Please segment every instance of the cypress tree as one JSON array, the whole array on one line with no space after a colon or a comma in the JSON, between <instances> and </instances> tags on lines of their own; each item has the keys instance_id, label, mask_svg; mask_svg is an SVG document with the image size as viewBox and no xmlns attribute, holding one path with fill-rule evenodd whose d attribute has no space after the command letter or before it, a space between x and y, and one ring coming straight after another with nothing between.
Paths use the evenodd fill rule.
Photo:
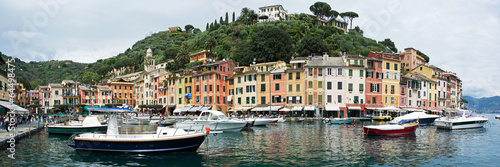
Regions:
<instances>
[{"instance_id":1,"label":"cypress tree","mask_svg":"<svg viewBox=\"0 0 500 167\"><path fill-rule=\"evenodd\" d=\"M207 23L206 27L206 31L210 30L209 29L209 24Z\"/></svg>"},{"instance_id":2,"label":"cypress tree","mask_svg":"<svg viewBox=\"0 0 500 167\"><path fill-rule=\"evenodd\" d=\"M227 26L228 22L228 12L226 12L225 17L225 23Z\"/></svg>"},{"instance_id":3,"label":"cypress tree","mask_svg":"<svg viewBox=\"0 0 500 167\"><path fill-rule=\"evenodd\" d=\"M235 12L233 10L232 18L232 22L235 22Z\"/></svg>"},{"instance_id":4,"label":"cypress tree","mask_svg":"<svg viewBox=\"0 0 500 167\"><path fill-rule=\"evenodd\" d=\"M224 23L223 18L224 17L220 16L220 21L219 22L222 26Z\"/></svg>"}]
</instances>

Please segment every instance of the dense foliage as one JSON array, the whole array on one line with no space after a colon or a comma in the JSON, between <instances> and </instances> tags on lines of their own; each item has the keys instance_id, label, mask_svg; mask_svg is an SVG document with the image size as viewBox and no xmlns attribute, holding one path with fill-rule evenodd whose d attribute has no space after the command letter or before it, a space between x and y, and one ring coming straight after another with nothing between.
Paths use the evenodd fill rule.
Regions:
<instances>
[{"instance_id":1,"label":"dense foliage","mask_svg":"<svg viewBox=\"0 0 500 167\"><path fill-rule=\"evenodd\" d=\"M370 51L397 52L394 43L388 39L378 42L372 39L364 37L361 28L357 27L346 33L341 29L331 26L317 25L317 17L326 17L334 20L339 14L326 3L312 4L310 9L319 16L302 13L298 14L289 14L285 20L258 23L258 16L255 11L248 8L243 8L238 19L233 12L231 23L228 13L211 23L207 23L206 31L202 31L190 24L184 26L184 31L173 32L161 31L150 35L139 41L115 57L98 60L94 63L88 64L65 61L32 62L28 63L19 61L19 79L31 84L31 89L37 85L46 85L50 83L57 83L65 79L70 79L92 84L99 82L103 82L110 77L107 73L115 69L126 69L125 74L143 70L143 62L147 48L151 48L157 64L168 62L166 70L173 71L192 67L200 63L189 63L189 55L204 49L216 54L219 60L224 58L233 60L240 65L247 65L253 62L255 57L256 63L282 60L287 62L293 56L308 56L313 54L320 55L324 53L338 57L341 53L367 55ZM353 12L344 12L341 17L351 20L358 16Z\"/></svg>"}]
</instances>

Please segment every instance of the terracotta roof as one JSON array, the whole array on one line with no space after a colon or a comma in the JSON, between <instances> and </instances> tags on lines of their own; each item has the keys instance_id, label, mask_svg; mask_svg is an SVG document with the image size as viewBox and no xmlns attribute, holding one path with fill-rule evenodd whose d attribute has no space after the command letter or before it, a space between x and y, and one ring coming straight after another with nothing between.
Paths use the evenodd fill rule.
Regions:
<instances>
[{"instance_id":1,"label":"terracotta roof","mask_svg":"<svg viewBox=\"0 0 500 167\"><path fill-rule=\"evenodd\" d=\"M317 59L307 60L307 64L303 66L305 67L342 67L346 66L344 62L341 57L328 57L328 59L326 60L321 59Z\"/></svg>"},{"instance_id":2,"label":"terracotta roof","mask_svg":"<svg viewBox=\"0 0 500 167\"><path fill-rule=\"evenodd\" d=\"M64 87L60 84L49 84L49 87L54 88L62 88Z\"/></svg>"},{"instance_id":3,"label":"terracotta roof","mask_svg":"<svg viewBox=\"0 0 500 167\"><path fill-rule=\"evenodd\" d=\"M112 91L109 87L105 86L98 86L97 88L102 91Z\"/></svg>"}]
</instances>

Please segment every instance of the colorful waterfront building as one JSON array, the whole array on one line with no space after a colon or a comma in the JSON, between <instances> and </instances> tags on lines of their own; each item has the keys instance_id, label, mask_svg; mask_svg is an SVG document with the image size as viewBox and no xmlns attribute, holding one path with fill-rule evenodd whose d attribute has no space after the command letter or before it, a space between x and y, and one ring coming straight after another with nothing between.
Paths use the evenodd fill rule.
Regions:
<instances>
[{"instance_id":1,"label":"colorful waterfront building","mask_svg":"<svg viewBox=\"0 0 500 167\"><path fill-rule=\"evenodd\" d=\"M232 86L234 90L234 106L233 110L240 114L247 114L250 109L256 107L257 89L257 66L247 66L245 67L235 67L234 69L233 82Z\"/></svg>"},{"instance_id":2,"label":"colorful waterfront building","mask_svg":"<svg viewBox=\"0 0 500 167\"><path fill-rule=\"evenodd\" d=\"M332 117L336 118L341 117L345 117L346 109L346 104L347 100L343 100L347 97L347 89L346 85L348 84L346 78L346 69L348 69L346 62L343 57L328 57L328 55L323 55L323 59L324 77L325 81L323 83L325 97L324 98L325 105L322 117Z\"/></svg>"},{"instance_id":3,"label":"colorful waterfront building","mask_svg":"<svg viewBox=\"0 0 500 167\"><path fill-rule=\"evenodd\" d=\"M48 84L48 88L51 93L49 94L51 94L49 102L49 106L60 105L62 105L63 98L62 93L62 88L63 88L61 84L53 83L52 84Z\"/></svg>"},{"instance_id":4,"label":"colorful waterfront building","mask_svg":"<svg viewBox=\"0 0 500 167\"><path fill-rule=\"evenodd\" d=\"M425 59L421 56L417 54L417 50L413 48L409 47L410 48L405 48L405 50L404 51L399 53L399 54L401 57L401 68L407 71L407 72L412 70L422 64L426 64L427 63Z\"/></svg>"},{"instance_id":5,"label":"colorful waterfront building","mask_svg":"<svg viewBox=\"0 0 500 167\"><path fill-rule=\"evenodd\" d=\"M61 84L63 86L62 90L63 102L64 105L68 105L68 109L72 110L73 111L78 111L78 109L77 104L78 106L80 101L79 98L80 98L78 88L76 83L72 80L63 80Z\"/></svg>"},{"instance_id":6,"label":"colorful waterfront building","mask_svg":"<svg viewBox=\"0 0 500 167\"><path fill-rule=\"evenodd\" d=\"M452 108L457 108L461 107L461 82L460 78L457 77L456 73L449 72L445 72L444 75L444 77L446 77L449 83L448 88L449 86L449 92L450 102L449 107Z\"/></svg>"},{"instance_id":7,"label":"colorful waterfront building","mask_svg":"<svg viewBox=\"0 0 500 167\"><path fill-rule=\"evenodd\" d=\"M176 82L178 74L176 73L170 73L166 79L164 81L166 85L165 85L164 89L166 89L166 99L167 97L166 105L171 106L173 107L169 107L168 111L170 111L166 114L171 115L175 114L174 111L175 109L179 109L180 111L180 106L179 108L177 107L175 91L176 86Z\"/></svg>"},{"instance_id":8,"label":"colorful waterfront building","mask_svg":"<svg viewBox=\"0 0 500 167\"><path fill-rule=\"evenodd\" d=\"M444 75L445 71L438 67L433 65L428 66L433 69L433 79L437 80L437 104L435 104L437 110L441 110L440 111L446 108L449 108L449 106L446 106L446 101L447 83L447 79Z\"/></svg>"},{"instance_id":9,"label":"colorful waterfront building","mask_svg":"<svg viewBox=\"0 0 500 167\"><path fill-rule=\"evenodd\" d=\"M101 107L106 105L107 104L112 104L112 89L109 88L109 86L102 84L103 85L99 85L95 88L97 88L97 92L96 105L101 106Z\"/></svg>"},{"instance_id":10,"label":"colorful waterfront building","mask_svg":"<svg viewBox=\"0 0 500 167\"><path fill-rule=\"evenodd\" d=\"M119 79L119 80L112 82L109 83L109 87L112 91L113 100L112 103L115 104L125 104L130 106L134 106L135 104L135 99L133 95L134 91L133 86L134 88L134 84L132 82L128 82L122 79Z\"/></svg>"},{"instance_id":11,"label":"colorful waterfront building","mask_svg":"<svg viewBox=\"0 0 500 167\"><path fill-rule=\"evenodd\" d=\"M323 56L316 56L314 57L310 56L308 60L306 65L304 66L306 70L305 72L306 80L305 85L306 89L305 93L306 97L305 102L306 106L304 108L305 116L310 117L320 117L323 109L324 109L324 96L325 98L323 83L325 82L324 73L324 66L323 62L324 58Z\"/></svg>"},{"instance_id":12,"label":"colorful waterfront building","mask_svg":"<svg viewBox=\"0 0 500 167\"><path fill-rule=\"evenodd\" d=\"M383 58L382 53L370 52L367 56L366 80L365 88L366 90L366 102L365 106L368 111L366 112L373 112L373 110L378 108L383 107L382 87L383 73L382 68Z\"/></svg>"},{"instance_id":13,"label":"colorful waterfront building","mask_svg":"<svg viewBox=\"0 0 500 167\"><path fill-rule=\"evenodd\" d=\"M399 107L400 103L400 84L399 86L400 80L400 66L401 62L400 57L390 54L382 54L382 64L383 68L382 71L384 75L383 79L382 80L382 96L383 104L384 108L386 106Z\"/></svg>"},{"instance_id":14,"label":"colorful waterfront building","mask_svg":"<svg viewBox=\"0 0 500 167\"><path fill-rule=\"evenodd\" d=\"M89 106L93 106L97 105L96 99L97 97L97 89L90 87L82 85L80 85L79 88L80 100L81 100L80 104Z\"/></svg>"},{"instance_id":15,"label":"colorful waterfront building","mask_svg":"<svg viewBox=\"0 0 500 167\"><path fill-rule=\"evenodd\" d=\"M51 107L50 102L49 104L50 99L50 95L51 93L48 87L49 86L39 86L38 85L37 90L39 94L39 102L40 106L45 107L43 108Z\"/></svg>"},{"instance_id":16,"label":"colorful waterfront building","mask_svg":"<svg viewBox=\"0 0 500 167\"><path fill-rule=\"evenodd\" d=\"M291 116L295 116L300 115L304 107L305 103L305 77L304 73L305 71L304 66L308 58L306 57L299 57L290 59L290 66L285 71L287 76L286 79L287 88L286 93L286 108L291 110Z\"/></svg>"},{"instance_id":17,"label":"colorful waterfront building","mask_svg":"<svg viewBox=\"0 0 500 167\"><path fill-rule=\"evenodd\" d=\"M423 75L432 80L432 82L428 82L428 92L423 96L427 98L427 102L424 102L423 106L425 109L432 110L436 110L437 100L437 92L438 94L437 87L437 83L438 85L437 79L437 75L433 75L437 73L437 71L426 64L422 64L412 70L412 72L418 73Z\"/></svg>"},{"instance_id":18,"label":"colorful waterfront building","mask_svg":"<svg viewBox=\"0 0 500 167\"><path fill-rule=\"evenodd\" d=\"M226 92L228 92L227 99L228 113L234 114L238 114L238 116L246 114L240 111L236 110L235 99L235 88L234 79L234 75L227 78L228 87L227 85L226 89ZM237 67L235 67L234 70L234 74L238 73L236 71ZM232 111L233 113L230 112Z\"/></svg>"},{"instance_id":19,"label":"colorful waterfront building","mask_svg":"<svg viewBox=\"0 0 500 167\"><path fill-rule=\"evenodd\" d=\"M276 62L269 62L254 64L250 65L250 68L256 69L256 87L257 97L255 101L256 107L250 110L254 114L270 114L273 112L278 112L280 108L284 105L283 99L280 100L279 98L283 98L284 94L284 86L281 82L284 81L284 74L286 67L286 62L282 61L278 61ZM273 96L273 91L276 94L274 94L278 96ZM276 86L279 86L277 91Z\"/></svg>"},{"instance_id":20,"label":"colorful waterfront building","mask_svg":"<svg viewBox=\"0 0 500 167\"><path fill-rule=\"evenodd\" d=\"M286 64L286 62L280 61L278 61L277 66L274 70L270 71L270 79L270 96L271 104L267 110L269 110L272 115L280 114L284 114L283 113L278 111L286 104L286 83L287 79L286 78L286 74L285 70L287 69Z\"/></svg>"},{"instance_id":21,"label":"colorful waterfront building","mask_svg":"<svg viewBox=\"0 0 500 167\"><path fill-rule=\"evenodd\" d=\"M176 95L177 105L180 107L187 106L191 106L197 104L199 104L199 101L193 101L193 93L192 89L194 85L193 80L193 69L186 69L179 72L179 76L177 76L176 89Z\"/></svg>"},{"instance_id":22,"label":"colorful waterfront building","mask_svg":"<svg viewBox=\"0 0 500 167\"><path fill-rule=\"evenodd\" d=\"M155 78L157 80L156 85L157 87L158 85L158 90L155 92L158 94L157 103L159 105L163 105L162 112L160 113L164 113L168 115L169 113L173 112L173 110L174 106L172 106L168 105L168 98L169 100L168 93L168 79L167 81L168 76L172 73L166 73L164 74L159 76Z\"/></svg>"},{"instance_id":23,"label":"colorful waterfront building","mask_svg":"<svg viewBox=\"0 0 500 167\"><path fill-rule=\"evenodd\" d=\"M365 101L366 93L365 87L366 79L365 75L366 67L366 57L359 55L344 55L343 57L347 63L346 72L346 76L347 88L346 97L347 113L346 117L362 117L366 114L365 109Z\"/></svg>"},{"instance_id":24,"label":"colorful waterfront building","mask_svg":"<svg viewBox=\"0 0 500 167\"><path fill-rule=\"evenodd\" d=\"M197 78L193 84L194 87L200 86L200 93L195 92L195 98L200 99L198 102L195 101L194 105L203 105L208 109L217 110L227 114L229 108L226 104L227 100L226 100L228 92L226 92L227 84L227 78L233 76L234 72L235 64L232 60L221 60L223 61L212 62L208 62L204 64L198 66L193 69L197 72L192 76Z\"/></svg>"}]
</instances>

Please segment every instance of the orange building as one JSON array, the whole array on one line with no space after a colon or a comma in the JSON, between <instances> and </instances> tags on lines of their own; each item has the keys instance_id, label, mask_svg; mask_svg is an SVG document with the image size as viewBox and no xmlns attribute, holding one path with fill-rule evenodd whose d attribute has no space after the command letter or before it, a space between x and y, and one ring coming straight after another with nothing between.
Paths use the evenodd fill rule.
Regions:
<instances>
[{"instance_id":1,"label":"orange building","mask_svg":"<svg viewBox=\"0 0 500 167\"><path fill-rule=\"evenodd\" d=\"M193 85L194 89L193 94L193 105L198 106L203 105L207 106L211 106L211 110L218 110L226 114L229 109L226 98L227 98L228 93L225 89L228 87L227 83L227 78L233 76L234 72L233 71L235 64L232 60L224 60L221 61L205 64L195 67L196 73L192 75L193 77Z\"/></svg>"},{"instance_id":2,"label":"orange building","mask_svg":"<svg viewBox=\"0 0 500 167\"><path fill-rule=\"evenodd\" d=\"M112 91L113 100L113 104L126 104L130 106L134 106L135 105L135 101L133 95L133 88L134 84L131 82L127 82L121 79L115 82L111 82L109 85L109 87Z\"/></svg>"}]
</instances>

